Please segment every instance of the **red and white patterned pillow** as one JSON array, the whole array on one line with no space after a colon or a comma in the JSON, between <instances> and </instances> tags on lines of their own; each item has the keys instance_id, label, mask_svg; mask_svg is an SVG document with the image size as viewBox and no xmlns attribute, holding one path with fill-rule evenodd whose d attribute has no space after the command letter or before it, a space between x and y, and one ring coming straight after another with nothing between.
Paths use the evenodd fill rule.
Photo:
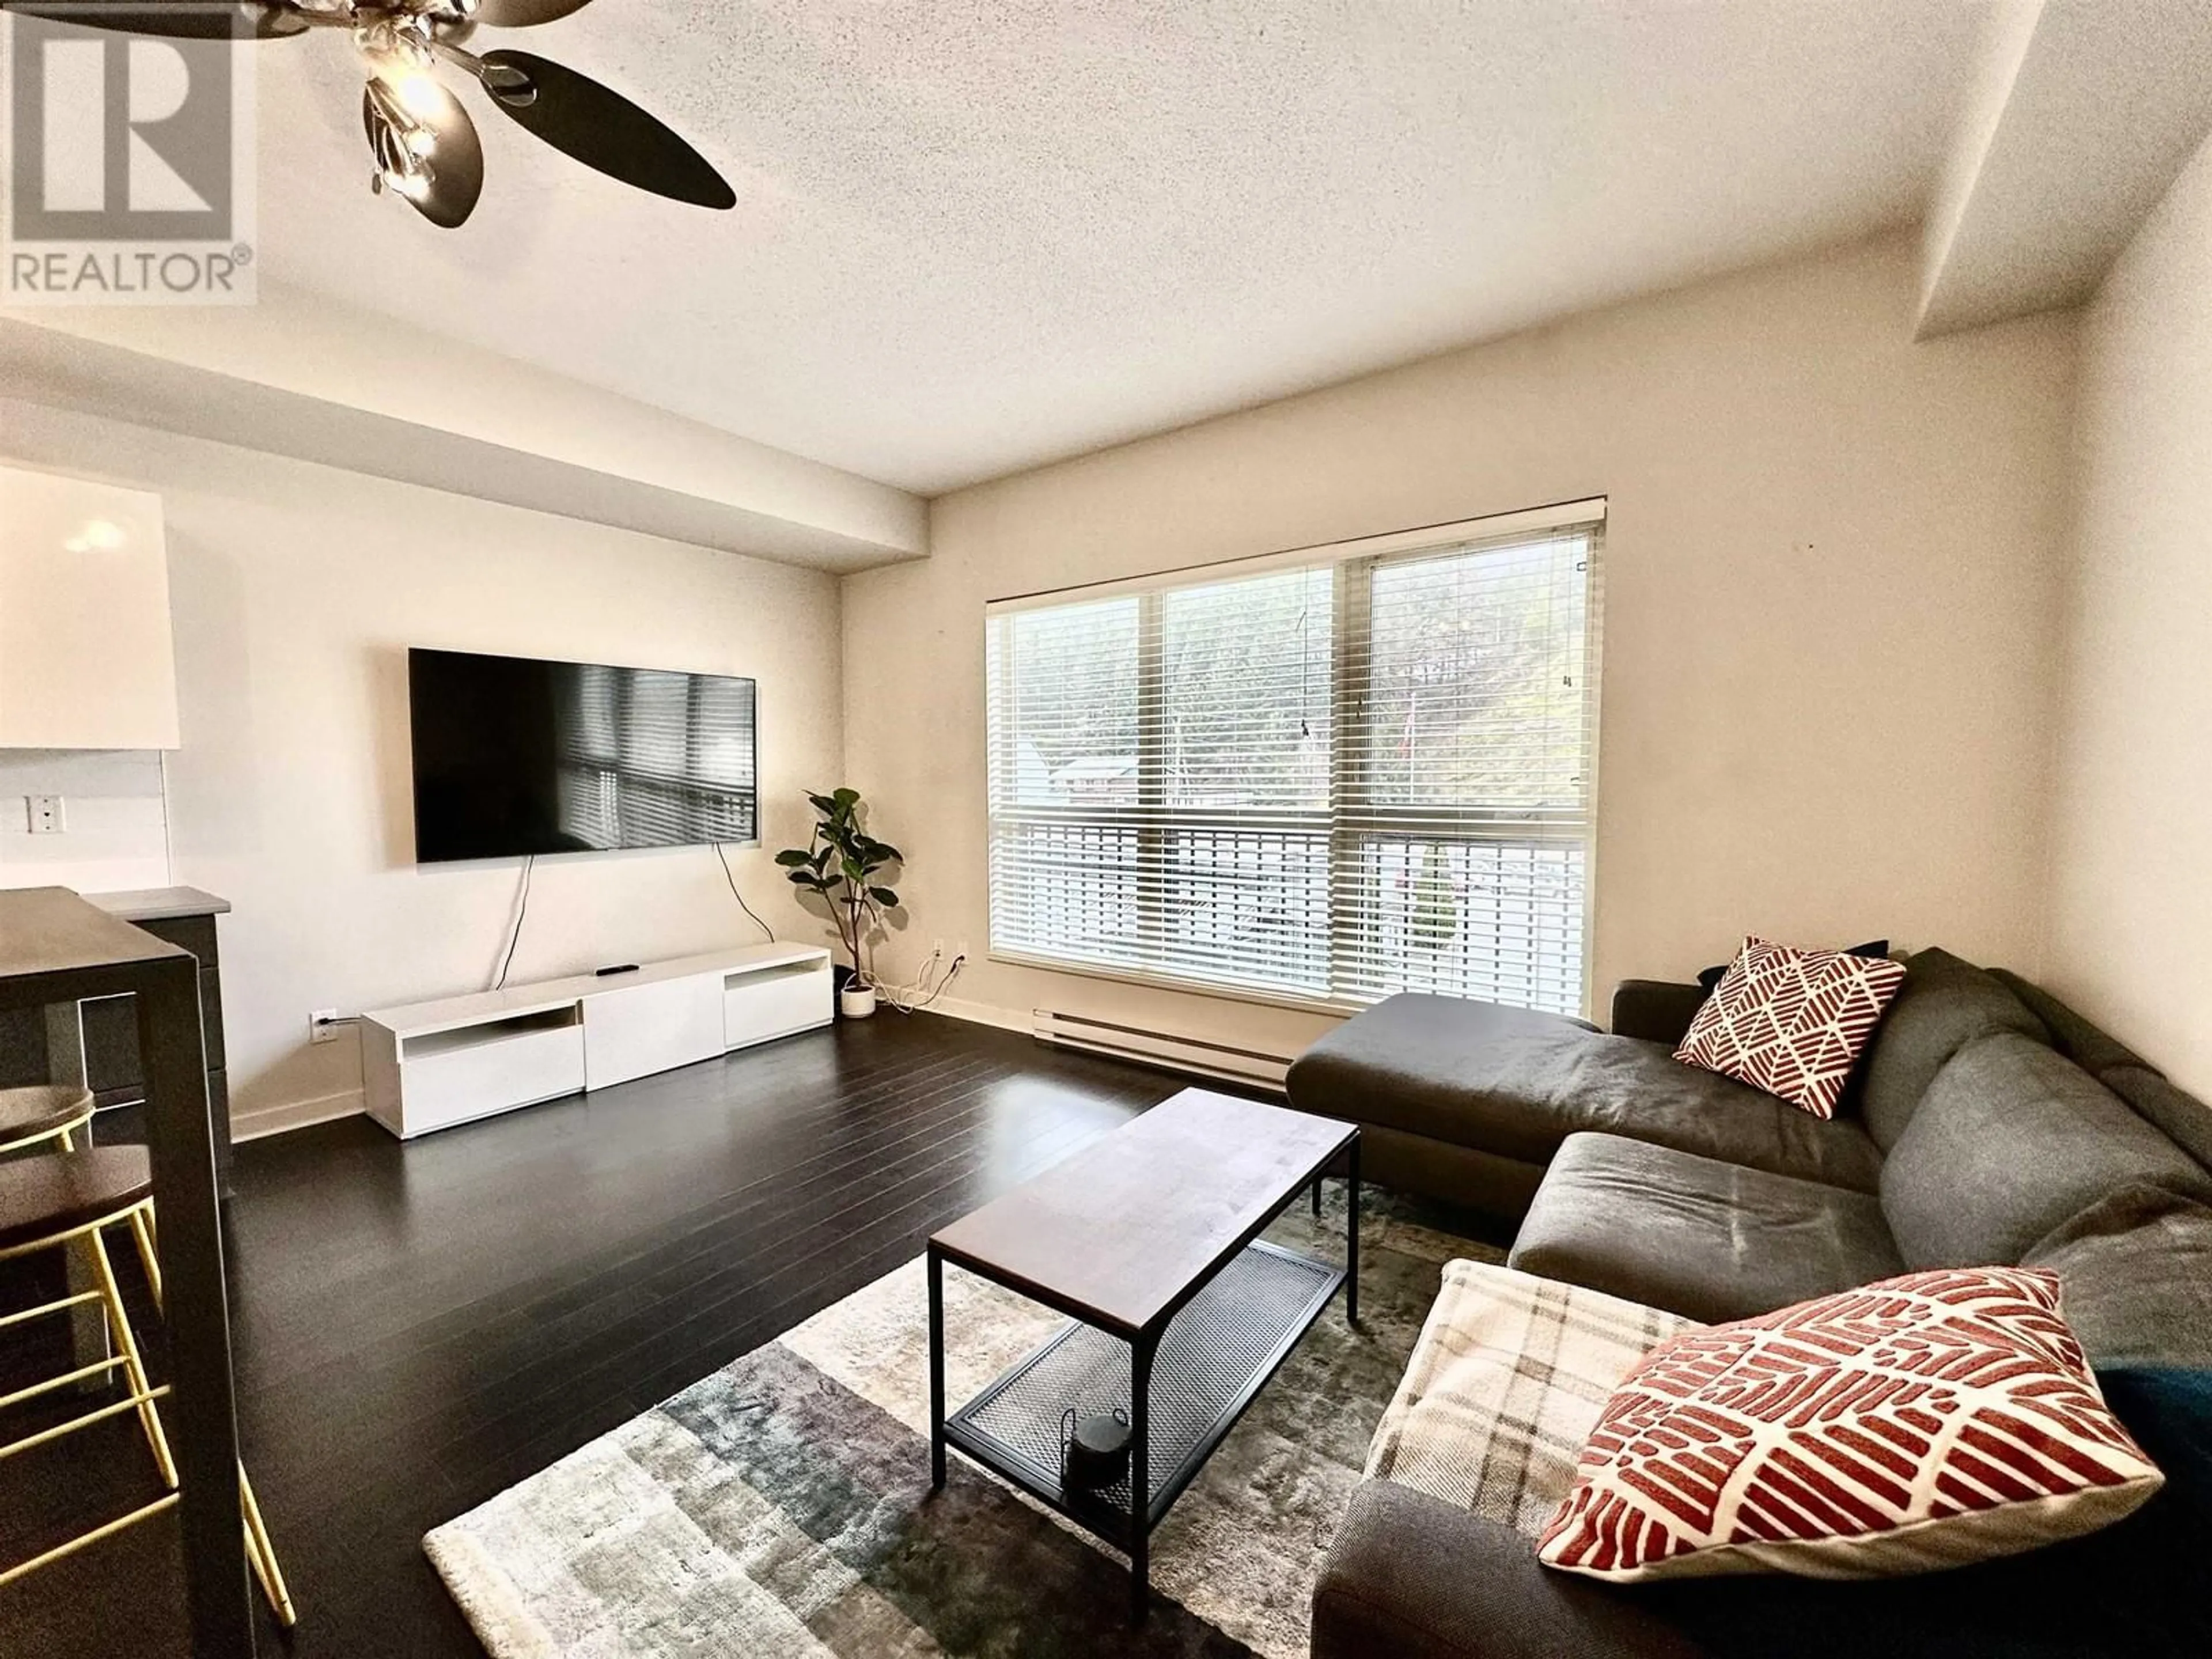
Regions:
<instances>
[{"instance_id":1,"label":"red and white patterned pillow","mask_svg":"<svg viewBox=\"0 0 2212 1659\"><path fill-rule=\"evenodd\" d=\"M1965 1565L2091 1532L2128 1514L2155 1492L2164 1480L2106 1407L2081 1351L2061 1316L2057 1277L2034 1269L1996 1267L1920 1272L1730 1324L1689 1331L1653 1349L1612 1395L1581 1455L1576 1485L1539 1540L1539 1559L1557 1568L1615 1582L1763 1571L1822 1577L1881 1577Z\"/></svg>"},{"instance_id":2,"label":"red and white patterned pillow","mask_svg":"<svg viewBox=\"0 0 2212 1659\"><path fill-rule=\"evenodd\" d=\"M1779 1097L1820 1119L1831 1119L1855 1064L1906 974L1904 965L1883 957L1863 957L1847 951L1811 951L1747 936L1733 963L1695 1016L1674 1056L1679 1060L1731 1077Z\"/></svg>"}]
</instances>

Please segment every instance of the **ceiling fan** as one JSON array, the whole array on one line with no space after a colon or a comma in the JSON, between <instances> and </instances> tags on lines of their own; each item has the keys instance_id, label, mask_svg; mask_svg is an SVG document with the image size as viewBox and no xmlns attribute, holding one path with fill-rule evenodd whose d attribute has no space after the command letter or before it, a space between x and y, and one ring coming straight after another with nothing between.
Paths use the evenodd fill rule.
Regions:
<instances>
[{"instance_id":1,"label":"ceiling fan","mask_svg":"<svg viewBox=\"0 0 2212 1659\"><path fill-rule=\"evenodd\" d=\"M137 0L0 0L0 8L106 29L176 38L283 40L326 28L348 32L368 68L362 115L374 162L372 190L398 195L436 226L454 228L468 220L483 191L484 162L481 141L466 109L434 73L442 63L474 80L500 112L550 146L626 185L679 201L721 210L733 206L736 195L714 168L682 137L629 100L574 70L525 51L470 49L478 28L520 28L549 23L580 10L589 0L221 0L220 3L143 3Z\"/></svg>"}]
</instances>

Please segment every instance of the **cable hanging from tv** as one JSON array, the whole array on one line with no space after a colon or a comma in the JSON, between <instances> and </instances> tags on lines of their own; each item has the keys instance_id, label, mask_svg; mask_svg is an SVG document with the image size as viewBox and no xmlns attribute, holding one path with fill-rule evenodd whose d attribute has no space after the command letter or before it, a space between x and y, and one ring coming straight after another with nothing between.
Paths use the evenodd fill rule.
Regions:
<instances>
[{"instance_id":1,"label":"cable hanging from tv","mask_svg":"<svg viewBox=\"0 0 2212 1659\"><path fill-rule=\"evenodd\" d=\"M536 854L526 854L522 867L515 918L503 960L492 990L504 989L521 934L528 908Z\"/></svg>"}]
</instances>

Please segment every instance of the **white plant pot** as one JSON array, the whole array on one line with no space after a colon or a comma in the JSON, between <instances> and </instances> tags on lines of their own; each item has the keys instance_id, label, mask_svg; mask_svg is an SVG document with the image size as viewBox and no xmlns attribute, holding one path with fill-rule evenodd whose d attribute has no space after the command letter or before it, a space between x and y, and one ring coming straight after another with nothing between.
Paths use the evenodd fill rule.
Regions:
<instances>
[{"instance_id":1,"label":"white plant pot","mask_svg":"<svg viewBox=\"0 0 2212 1659\"><path fill-rule=\"evenodd\" d=\"M839 993L840 1009L843 1018L852 1020L866 1019L877 1011L878 994L872 987L862 986L857 988L848 987Z\"/></svg>"}]
</instances>

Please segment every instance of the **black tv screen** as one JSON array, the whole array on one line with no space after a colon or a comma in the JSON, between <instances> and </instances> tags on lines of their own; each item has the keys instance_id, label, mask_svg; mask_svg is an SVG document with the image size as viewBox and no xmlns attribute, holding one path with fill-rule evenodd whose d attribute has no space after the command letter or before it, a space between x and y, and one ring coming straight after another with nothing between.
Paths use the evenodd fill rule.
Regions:
<instances>
[{"instance_id":1,"label":"black tv screen","mask_svg":"<svg viewBox=\"0 0 2212 1659\"><path fill-rule=\"evenodd\" d=\"M409 653L416 854L424 862L757 840L756 682L746 678L414 648Z\"/></svg>"}]
</instances>

